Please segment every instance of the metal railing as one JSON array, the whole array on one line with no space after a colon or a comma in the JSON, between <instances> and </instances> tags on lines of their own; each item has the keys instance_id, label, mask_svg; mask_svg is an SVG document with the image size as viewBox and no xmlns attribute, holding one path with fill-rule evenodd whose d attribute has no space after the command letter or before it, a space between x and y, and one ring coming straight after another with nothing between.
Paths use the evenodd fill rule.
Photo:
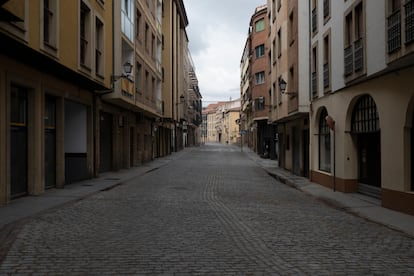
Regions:
<instances>
[{"instance_id":1,"label":"metal railing","mask_svg":"<svg viewBox=\"0 0 414 276\"><path fill-rule=\"evenodd\" d=\"M404 5L405 9L405 41L406 43L413 42L414 40L414 0L410 0L412 1L409 1Z\"/></svg>"},{"instance_id":2,"label":"metal railing","mask_svg":"<svg viewBox=\"0 0 414 276\"><path fill-rule=\"evenodd\" d=\"M387 25L388 35L388 53L390 53L401 48L401 15L400 11L396 11L387 18L388 26Z\"/></svg>"},{"instance_id":3,"label":"metal railing","mask_svg":"<svg viewBox=\"0 0 414 276\"><path fill-rule=\"evenodd\" d=\"M358 71L363 69L364 65L364 53L363 40L364 39L360 38L354 42L354 67L355 71Z\"/></svg>"},{"instance_id":4,"label":"metal railing","mask_svg":"<svg viewBox=\"0 0 414 276\"><path fill-rule=\"evenodd\" d=\"M354 46L350 45L344 49L344 72L345 76L347 76L353 73L353 47Z\"/></svg>"}]
</instances>

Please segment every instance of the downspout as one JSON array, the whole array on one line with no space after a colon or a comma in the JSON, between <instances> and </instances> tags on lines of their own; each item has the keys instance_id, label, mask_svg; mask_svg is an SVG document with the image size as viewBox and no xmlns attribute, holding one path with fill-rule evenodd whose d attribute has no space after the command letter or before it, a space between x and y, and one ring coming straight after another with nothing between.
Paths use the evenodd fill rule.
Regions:
<instances>
[{"instance_id":1,"label":"downspout","mask_svg":"<svg viewBox=\"0 0 414 276\"><path fill-rule=\"evenodd\" d=\"M308 17L309 22L308 25L309 33L308 46L309 64L308 69L309 69L308 73L309 81L308 79L309 90L308 95L309 93L309 117L312 117L313 108L312 107L312 79L311 75L312 65L312 48L311 50L312 45L311 41L312 35L312 28L311 23L312 25L311 10L311 0L309 0L308 3L308 12L309 10ZM309 130L310 128L309 135L310 133L309 142L309 151L310 149L309 156L309 179L311 180L311 175L312 160L311 156L312 148L312 139L313 135L311 133L312 125L313 125L311 120L310 119L309 126Z\"/></svg>"},{"instance_id":2,"label":"downspout","mask_svg":"<svg viewBox=\"0 0 414 276\"><path fill-rule=\"evenodd\" d=\"M115 75L115 26L114 28L115 22L115 1L112 1L112 75ZM111 81L111 88L114 92L115 87L115 83Z\"/></svg>"}]
</instances>

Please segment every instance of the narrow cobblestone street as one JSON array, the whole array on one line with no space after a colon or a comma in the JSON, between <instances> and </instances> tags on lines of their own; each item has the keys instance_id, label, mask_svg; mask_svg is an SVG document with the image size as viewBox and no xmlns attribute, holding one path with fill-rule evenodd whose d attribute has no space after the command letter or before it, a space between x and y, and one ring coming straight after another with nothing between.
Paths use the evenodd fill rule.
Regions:
<instances>
[{"instance_id":1,"label":"narrow cobblestone street","mask_svg":"<svg viewBox=\"0 0 414 276\"><path fill-rule=\"evenodd\" d=\"M201 274L228 275L391 275L414 275L414 240L406 235L333 208L299 191L277 182L236 147L220 145L206 145L186 151L178 160L114 188L46 213L29 221L22 228L0 267L0 274L75 275L165 274L188 275Z\"/></svg>"}]
</instances>

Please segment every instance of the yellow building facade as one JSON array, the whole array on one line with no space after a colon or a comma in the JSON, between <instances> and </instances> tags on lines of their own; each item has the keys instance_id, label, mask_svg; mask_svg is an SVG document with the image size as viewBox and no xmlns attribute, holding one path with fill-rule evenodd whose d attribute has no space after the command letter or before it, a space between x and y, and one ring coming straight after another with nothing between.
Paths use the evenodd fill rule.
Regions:
<instances>
[{"instance_id":1,"label":"yellow building facade","mask_svg":"<svg viewBox=\"0 0 414 276\"><path fill-rule=\"evenodd\" d=\"M0 60L0 126L1 132L0 149L0 204L4 204L17 197L29 194L34 195L42 193L48 188L63 186L76 181L92 177L95 173L95 146L97 142L93 129L96 119L95 114L94 91L109 89L111 72L111 43L106 43L105 37L111 37L111 6L98 1L24 1L10 0L0 7L15 16L10 21L0 23Z\"/></svg>"},{"instance_id":2,"label":"yellow building facade","mask_svg":"<svg viewBox=\"0 0 414 276\"><path fill-rule=\"evenodd\" d=\"M185 29L188 23L183 2L154 0L150 1L127 0L123 1L83 0L72 1L60 0L8 0L0 6L7 18L1 18L0 29L0 205L20 196L41 194L48 188L61 188L72 183L97 176L101 173L131 168L178 149L178 132L183 142L183 122L189 120L184 112L180 115L179 110L185 107L180 101L182 95L193 105L190 93L194 88L190 78L190 67L188 61L188 40Z\"/></svg>"}]
</instances>

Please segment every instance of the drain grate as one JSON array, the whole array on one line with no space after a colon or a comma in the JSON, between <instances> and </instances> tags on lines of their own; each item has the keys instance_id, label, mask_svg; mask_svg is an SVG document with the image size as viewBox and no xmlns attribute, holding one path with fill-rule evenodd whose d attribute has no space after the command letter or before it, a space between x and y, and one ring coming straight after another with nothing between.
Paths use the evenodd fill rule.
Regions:
<instances>
[{"instance_id":1,"label":"drain grate","mask_svg":"<svg viewBox=\"0 0 414 276\"><path fill-rule=\"evenodd\" d=\"M104 180L112 181L121 180L120 178L105 178Z\"/></svg>"}]
</instances>

